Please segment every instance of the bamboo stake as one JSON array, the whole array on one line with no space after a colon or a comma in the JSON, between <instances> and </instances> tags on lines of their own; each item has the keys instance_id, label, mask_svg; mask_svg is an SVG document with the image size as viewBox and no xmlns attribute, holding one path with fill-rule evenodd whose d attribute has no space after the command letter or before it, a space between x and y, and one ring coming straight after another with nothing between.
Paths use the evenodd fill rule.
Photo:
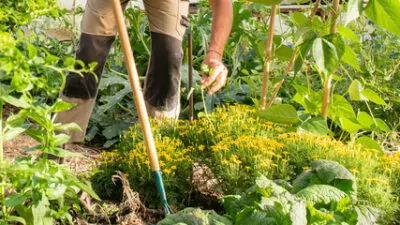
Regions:
<instances>
[{"instance_id":1,"label":"bamboo stake","mask_svg":"<svg viewBox=\"0 0 400 225\"><path fill-rule=\"evenodd\" d=\"M189 59L188 66L188 72L189 88L189 92L192 88L193 84L193 70L192 66L193 60L192 53L193 49L192 38L193 40L192 32L191 28L189 28L188 33L188 61ZM192 121L194 120L194 104L193 93L191 93L189 97L189 120Z\"/></svg>"},{"instance_id":2,"label":"bamboo stake","mask_svg":"<svg viewBox=\"0 0 400 225\"><path fill-rule=\"evenodd\" d=\"M283 75L286 76L292 69L294 65L296 57L298 51L298 47L296 47L293 52L290 60L288 65L285 70ZM284 81L286 80L282 79L279 83L277 87L275 89L273 94L266 107L267 108L269 108L272 104L277 95L277 94L282 86ZM308 18L310 21L314 15L315 15L317 10L318 10L321 0L317 0L315 3L313 8Z\"/></svg>"},{"instance_id":3,"label":"bamboo stake","mask_svg":"<svg viewBox=\"0 0 400 225\"><path fill-rule=\"evenodd\" d=\"M324 86L322 104L322 114L321 114L324 119L327 120L328 114L328 108L329 104L330 94L332 79L332 74L330 74L325 82ZM340 0L334 0L333 6L332 21L330 32L332 34L334 34L336 31L336 23L338 15L339 8L339 4Z\"/></svg>"},{"instance_id":4,"label":"bamboo stake","mask_svg":"<svg viewBox=\"0 0 400 225\"><path fill-rule=\"evenodd\" d=\"M338 17L339 5L340 0L334 0L333 7L332 17L332 21L330 33L332 34L336 33L336 22Z\"/></svg>"},{"instance_id":5,"label":"bamboo stake","mask_svg":"<svg viewBox=\"0 0 400 225\"><path fill-rule=\"evenodd\" d=\"M332 75L330 75L326 81L324 85L323 94L322 111L322 112L321 116L326 120L327 120L328 114L328 107L330 95L331 85L332 79Z\"/></svg>"},{"instance_id":6,"label":"bamboo stake","mask_svg":"<svg viewBox=\"0 0 400 225\"><path fill-rule=\"evenodd\" d=\"M271 11L269 26L268 37L266 49L265 60L263 76L263 84L261 98L261 109L265 109L268 90L268 85L270 69L271 55L272 51L272 47L274 32L275 21L276 13L276 5L273 5Z\"/></svg>"}]
</instances>

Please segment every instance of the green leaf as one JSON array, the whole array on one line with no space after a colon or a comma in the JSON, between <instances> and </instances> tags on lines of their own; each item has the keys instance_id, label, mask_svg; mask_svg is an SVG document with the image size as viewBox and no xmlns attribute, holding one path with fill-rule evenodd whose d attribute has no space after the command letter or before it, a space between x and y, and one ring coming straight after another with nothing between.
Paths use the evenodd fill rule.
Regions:
<instances>
[{"instance_id":1,"label":"green leaf","mask_svg":"<svg viewBox=\"0 0 400 225\"><path fill-rule=\"evenodd\" d=\"M380 105L384 105L387 106L387 103L381 98L380 97L378 94L371 89L367 88L362 91L363 96L370 101Z\"/></svg>"},{"instance_id":2,"label":"green leaf","mask_svg":"<svg viewBox=\"0 0 400 225\"><path fill-rule=\"evenodd\" d=\"M332 182L336 179L341 179L341 180L345 179L355 181L355 179L351 172L347 170L347 168L335 161L330 160L326 160L320 159L321 160L316 160L310 163L313 169L316 173L320 179L322 181L326 184L330 184Z\"/></svg>"},{"instance_id":3,"label":"green leaf","mask_svg":"<svg viewBox=\"0 0 400 225\"><path fill-rule=\"evenodd\" d=\"M100 201L100 197L95 193L97 192L94 192L92 187L90 183L88 182L86 182L86 184L81 182L77 180L73 184L81 190L87 193L93 198Z\"/></svg>"},{"instance_id":4,"label":"green leaf","mask_svg":"<svg viewBox=\"0 0 400 225\"><path fill-rule=\"evenodd\" d=\"M323 212L317 209L313 206L311 204L307 204L307 207L309 214L310 219L309 224L316 225L322 224L326 224L327 221L334 221L334 217L333 212L327 213L329 212Z\"/></svg>"},{"instance_id":5,"label":"green leaf","mask_svg":"<svg viewBox=\"0 0 400 225\"><path fill-rule=\"evenodd\" d=\"M329 130L329 129L325 120L323 117L317 116L319 117L314 117L303 122L300 126L301 130L304 130L315 134L319 134L324 135L328 134Z\"/></svg>"},{"instance_id":6,"label":"green leaf","mask_svg":"<svg viewBox=\"0 0 400 225\"><path fill-rule=\"evenodd\" d=\"M342 165L335 161L327 160L316 160L311 163L313 170L317 176L321 184L331 185L339 189L344 192L350 196L357 191L355 178L349 170ZM340 186L335 185L342 181L349 181L347 182L342 182Z\"/></svg>"},{"instance_id":7,"label":"green leaf","mask_svg":"<svg viewBox=\"0 0 400 225\"><path fill-rule=\"evenodd\" d=\"M278 224L277 220L275 218L269 217L268 218L267 213L256 209L252 207L248 207L243 210L237 214L236 218L235 225L248 225L251 220L251 225L257 225L274 224Z\"/></svg>"},{"instance_id":8,"label":"green leaf","mask_svg":"<svg viewBox=\"0 0 400 225\"><path fill-rule=\"evenodd\" d=\"M358 113L357 118L357 119L359 122L363 127L363 129L368 130L372 130L374 125L375 125L374 119L367 113L363 111L362 111Z\"/></svg>"},{"instance_id":9,"label":"green leaf","mask_svg":"<svg viewBox=\"0 0 400 225\"><path fill-rule=\"evenodd\" d=\"M343 198L347 197L346 193L342 191L335 187L328 185L313 185L303 189L296 193L296 196L314 205L322 203L323 204L329 204L332 202L338 202Z\"/></svg>"},{"instance_id":10,"label":"green leaf","mask_svg":"<svg viewBox=\"0 0 400 225\"><path fill-rule=\"evenodd\" d=\"M23 125L25 121L25 118L22 111L19 111L17 114L13 115L14 114L9 115L9 116L6 121L6 125L12 127L17 127Z\"/></svg>"},{"instance_id":11,"label":"green leaf","mask_svg":"<svg viewBox=\"0 0 400 225\"><path fill-rule=\"evenodd\" d=\"M57 183L53 183L49 185L51 186L45 190L46 192L47 197L48 195L49 200L54 200L61 199L63 198L65 193L67 189L67 186L63 184Z\"/></svg>"},{"instance_id":12,"label":"green leaf","mask_svg":"<svg viewBox=\"0 0 400 225\"><path fill-rule=\"evenodd\" d=\"M365 8L365 12L369 19L370 19L380 26L397 35L400 36L400 0L369 0L367 7Z\"/></svg>"},{"instance_id":13,"label":"green leaf","mask_svg":"<svg viewBox=\"0 0 400 225\"><path fill-rule=\"evenodd\" d=\"M290 214L290 219L292 223L292 225L307 225L307 211L305 202L301 201L294 201L296 202L292 202L292 204L289 210L290 211L289 216Z\"/></svg>"},{"instance_id":14,"label":"green leaf","mask_svg":"<svg viewBox=\"0 0 400 225\"><path fill-rule=\"evenodd\" d=\"M358 205L360 206L355 206L355 209L357 213L357 225L373 225L377 224L379 217L379 210L378 210L375 208L368 206Z\"/></svg>"},{"instance_id":15,"label":"green leaf","mask_svg":"<svg viewBox=\"0 0 400 225\"><path fill-rule=\"evenodd\" d=\"M21 217L15 216L8 216L7 219L8 222L17 222L22 224L25 225L26 223L25 219Z\"/></svg>"},{"instance_id":16,"label":"green leaf","mask_svg":"<svg viewBox=\"0 0 400 225\"><path fill-rule=\"evenodd\" d=\"M59 134L55 136L54 145L55 146L60 146L66 143L67 143L70 138L70 136L66 134Z\"/></svg>"},{"instance_id":17,"label":"green leaf","mask_svg":"<svg viewBox=\"0 0 400 225\"><path fill-rule=\"evenodd\" d=\"M243 198L239 195L226 195L222 197L221 202L227 215L235 215L245 207L244 202L245 201L241 201L242 199Z\"/></svg>"},{"instance_id":18,"label":"green leaf","mask_svg":"<svg viewBox=\"0 0 400 225\"><path fill-rule=\"evenodd\" d=\"M48 200L44 194L41 194L41 200L33 204L32 208L32 212L34 221L33 221L35 225L53 225L55 221L50 217L48 215L50 208L49 209L50 204L49 204Z\"/></svg>"},{"instance_id":19,"label":"green leaf","mask_svg":"<svg viewBox=\"0 0 400 225\"><path fill-rule=\"evenodd\" d=\"M297 112L295 108L292 105L288 104L282 104L278 105L273 105L267 109L265 110L261 110L259 113L260 117L273 122L288 124L293 124L297 123L298 119Z\"/></svg>"},{"instance_id":20,"label":"green leaf","mask_svg":"<svg viewBox=\"0 0 400 225\"><path fill-rule=\"evenodd\" d=\"M283 60L290 60L293 53L293 50L289 47L285 45L282 45L276 49L275 52L275 56L280 59Z\"/></svg>"},{"instance_id":21,"label":"green leaf","mask_svg":"<svg viewBox=\"0 0 400 225\"><path fill-rule=\"evenodd\" d=\"M345 51L345 44L343 38L340 34L336 33L332 34L326 35L324 37L322 37L331 43L335 46L336 54L337 52L338 59L341 59Z\"/></svg>"},{"instance_id":22,"label":"green leaf","mask_svg":"<svg viewBox=\"0 0 400 225\"><path fill-rule=\"evenodd\" d=\"M297 51L294 68L295 74L296 74L301 70L302 66L304 60L308 54L309 51L313 45L314 41L317 37L317 35L314 31L310 30L307 32L306 32L299 38L297 46L298 50Z\"/></svg>"},{"instance_id":23,"label":"green leaf","mask_svg":"<svg viewBox=\"0 0 400 225\"><path fill-rule=\"evenodd\" d=\"M28 58L31 59L33 59L37 54L37 48L33 45L29 43L27 45L28 54Z\"/></svg>"},{"instance_id":24,"label":"green leaf","mask_svg":"<svg viewBox=\"0 0 400 225\"><path fill-rule=\"evenodd\" d=\"M18 205L22 205L28 198L25 196L18 193L16 194L15 194L7 196L4 203L6 207L10 207L13 208Z\"/></svg>"},{"instance_id":25,"label":"green leaf","mask_svg":"<svg viewBox=\"0 0 400 225\"><path fill-rule=\"evenodd\" d=\"M112 107L117 104L127 95L131 95L132 91L131 87L128 85L116 93L112 96L108 96L105 98L101 98L100 101L106 104L99 106L98 111L101 112L105 112Z\"/></svg>"},{"instance_id":26,"label":"green leaf","mask_svg":"<svg viewBox=\"0 0 400 225\"><path fill-rule=\"evenodd\" d=\"M356 79L354 80L353 80L349 87L348 91L349 93L350 99L354 101L358 101L365 100L365 99L362 94L363 89L364 89L362 84Z\"/></svg>"},{"instance_id":27,"label":"green leaf","mask_svg":"<svg viewBox=\"0 0 400 225\"><path fill-rule=\"evenodd\" d=\"M219 215L212 210L204 210L197 208L191 208L190 207L183 209L183 210L173 214L167 215L166 218L159 222L158 225L169 225L176 224L176 225L180 224L182 225L197 224L201 225L202 224L207 225L205 224L226 225L232 225L232 222L228 220L228 219L224 217Z\"/></svg>"},{"instance_id":28,"label":"green leaf","mask_svg":"<svg viewBox=\"0 0 400 225\"><path fill-rule=\"evenodd\" d=\"M347 45L345 45L345 50L343 55L341 59L342 62L346 63L358 71L362 72L361 71L361 68L360 68L357 56L355 52Z\"/></svg>"},{"instance_id":29,"label":"green leaf","mask_svg":"<svg viewBox=\"0 0 400 225\"><path fill-rule=\"evenodd\" d=\"M359 43L360 41L359 42L359 37L350 29L342 25L339 25L337 28L338 33L344 37L345 38L352 41Z\"/></svg>"},{"instance_id":30,"label":"green leaf","mask_svg":"<svg viewBox=\"0 0 400 225\"><path fill-rule=\"evenodd\" d=\"M332 99L329 103L329 107L328 116L335 121L339 120L339 118L355 119L356 117L355 113L352 106L343 96L336 94L335 93Z\"/></svg>"},{"instance_id":31,"label":"green leaf","mask_svg":"<svg viewBox=\"0 0 400 225\"><path fill-rule=\"evenodd\" d=\"M360 124L359 123L357 119L353 118L339 117L339 122L342 129L350 133L350 134L354 134L358 132L361 128L362 130L362 125Z\"/></svg>"},{"instance_id":32,"label":"green leaf","mask_svg":"<svg viewBox=\"0 0 400 225\"><path fill-rule=\"evenodd\" d=\"M56 123L55 125L54 123L54 129L57 131L82 131L79 125L75 123L60 124Z\"/></svg>"},{"instance_id":33,"label":"green leaf","mask_svg":"<svg viewBox=\"0 0 400 225\"><path fill-rule=\"evenodd\" d=\"M75 105L76 104L72 104L61 100L62 99L57 99L57 102L50 108L49 112L57 113L60 112L68 110L74 107Z\"/></svg>"},{"instance_id":34,"label":"green leaf","mask_svg":"<svg viewBox=\"0 0 400 225\"><path fill-rule=\"evenodd\" d=\"M56 156L61 158L68 157L82 157L84 156L80 153L73 152L60 148L59 148L55 147L57 148L53 148L50 150L44 150L43 152Z\"/></svg>"},{"instance_id":35,"label":"green leaf","mask_svg":"<svg viewBox=\"0 0 400 225\"><path fill-rule=\"evenodd\" d=\"M375 118L375 119L377 126L378 129L384 132L390 132L391 130L389 126L381 119L377 118Z\"/></svg>"},{"instance_id":36,"label":"green leaf","mask_svg":"<svg viewBox=\"0 0 400 225\"><path fill-rule=\"evenodd\" d=\"M349 0L347 7L345 25L346 25L352 21L358 18L361 14L363 10L363 0Z\"/></svg>"},{"instance_id":37,"label":"green leaf","mask_svg":"<svg viewBox=\"0 0 400 225\"><path fill-rule=\"evenodd\" d=\"M10 95L6 95L8 96L1 96L1 100L2 99L9 104L20 108L29 108L30 106L30 104L21 97L22 98L16 98Z\"/></svg>"},{"instance_id":38,"label":"green leaf","mask_svg":"<svg viewBox=\"0 0 400 225\"><path fill-rule=\"evenodd\" d=\"M24 124L26 125L22 125L19 127L7 127L7 129L5 133L4 134L4 140L9 140L13 139L19 135L27 130L29 126L28 124Z\"/></svg>"},{"instance_id":39,"label":"green leaf","mask_svg":"<svg viewBox=\"0 0 400 225\"><path fill-rule=\"evenodd\" d=\"M309 21L306 15L303 14L305 13L299 12L292 12L294 13L290 13L290 15L292 22L298 25L301 25L307 23Z\"/></svg>"},{"instance_id":40,"label":"green leaf","mask_svg":"<svg viewBox=\"0 0 400 225\"><path fill-rule=\"evenodd\" d=\"M339 59L336 49L334 44L323 38L316 38L313 43L312 47L313 57L317 66L320 71L326 74L331 74L338 67Z\"/></svg>"},{"instance_id":41,"label":"green leaf","mask_svg":"<svg viewBox=\"0 0 400 225\"><path fill-rule=\"evenodd\" d=\"M372 138L365 136L360 136L355 142L356 144L360 144L362 145L362 149L373 149L378 150L378 151L383 153L381 146L374 140Z\"/></svg>"},{"instance_id":42,"label":"green leaf","mask_svg":"<svg viewBox=\"0 0 400 225\"><path fill-rule=\"evenodd\" d=\"M318 178L316 174L311 170L307 170L303 172L293 181L293 186L292 193L296 193L310 185L317 184L321 183Z\"/></svg>"},{"instance_id":43,"label":"green leaf","mask_svg":"<svg viewBox=\"0 0 400 225\"><path fill-rule=\"evenodd\" d=\"M27 129L26 131L26 135L27 134L32 138L36 140L37 142L42 143L43 143L44 139L44 135L42 131L38 130L31 129Z\"/></svg>"}]
</instances>

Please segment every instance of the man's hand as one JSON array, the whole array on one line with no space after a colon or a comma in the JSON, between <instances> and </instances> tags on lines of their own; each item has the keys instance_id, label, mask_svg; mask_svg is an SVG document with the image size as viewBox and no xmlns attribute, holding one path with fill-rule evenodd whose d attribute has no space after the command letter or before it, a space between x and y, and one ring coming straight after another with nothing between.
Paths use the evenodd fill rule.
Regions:
<instances>
[{"instance_id":1,"label":"man's hand","mask_svg":"<svg viewBox=\"0 0 400 225\"><path fill-rule=\"evenodd\" d=\"M212 86L211 87L208 92L209 96L213 94L222 88L225 84L227 79L228 71L228 70L221 60L221 56L218 52L210 51L206 56L205 60L203 61L203 65L207 66L209 71L202 71L202 81L201 79L202 88L206 88L210 86Z\"/></svg>"},{"instance_id":2,"label":"man's hand","mask_svg":"<svg viewBox=\"0 0 400 225\"><path fill-rule=\"evenodd\" d=\"M210 95L216 92L224 86L227 80L228 70L222 62L222 56L224 49L226 43L232 26L233 16L233 9L231 0L209 0L212 10L212 29L210 45L208 52L203 62L204 66L205 65L209 67L210 71L207 75L203 70L203 77L201 83L203 88L211 87L208 92Z\"/></svg>"}]
</instances>

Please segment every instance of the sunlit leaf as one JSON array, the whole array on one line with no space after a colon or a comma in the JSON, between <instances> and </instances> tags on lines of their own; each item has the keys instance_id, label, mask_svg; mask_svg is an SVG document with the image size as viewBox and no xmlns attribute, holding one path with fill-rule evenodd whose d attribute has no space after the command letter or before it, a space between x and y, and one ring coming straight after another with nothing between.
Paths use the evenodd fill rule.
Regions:
<instances>
[{"instance_id":1,"label":"sunlit leaf","mask_svg":"<svg viewBox=\"0 0 400 225\"><path fill-rule=\"evenodd\" d=\"M364 89L362 84L356 79L354 80L353 80L349 87L348 91L349 93L350 99L354 101L358 101L365 100L365 99L362 94L363 89Z\"/></svg>"},{"instance_id":2,"label":"sunlit leaf","mask_svg":"<svg viewBox=\"0 0 400 225\"><path fill-rule=\"evenodd\" d=\"M371 89L367 88L362 91L363 96L370 101L380 105L384 105L387 106L387 103L375 92Z\"/></svg>"},{"instance_id":3,"label":"sunlit leaf","mask_svg":"<svg viewBox=\"0 0 400 225\"><path fill-rule=\"evenodd\" d=\"M273 105L267 109L265 110L261 110L259 113L260 116L265 119L274 122L288 124L292 124L297 123L298 119L297 112L295 108L291 105L287 104L281 104L279 105Z\"/></svg>"},{"instance_id":4,"label":"sunlit leaf","mask_svg":"<svg viewBox=\"0 0 400 225\"><path fill-rule=\"evenodd\" d=\"M365 12L369 19L370 19L380 26L397 35L400 36L400 0L369 0L367 7L365 8Z\"/></svg>"},{"instance_id":5,"label":"sunlit leaf","mask_svg":"<svg viewBox=\"0 0 400 225\"><path fill-rule=\"evenodd\" d=\"M347 25L347 24L356 19L360 16L363 10L363 0L349 0L347 7L345 24Z\"/></svg>"}]
</instances>

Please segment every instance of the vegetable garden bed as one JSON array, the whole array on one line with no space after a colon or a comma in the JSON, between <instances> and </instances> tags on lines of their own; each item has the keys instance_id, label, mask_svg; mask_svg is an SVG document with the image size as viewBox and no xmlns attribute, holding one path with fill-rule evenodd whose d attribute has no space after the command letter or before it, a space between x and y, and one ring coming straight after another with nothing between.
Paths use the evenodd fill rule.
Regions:
<instances>
[{"instance_id":1,"label":"vegetable garden bed","mask_svg":"<svg viewBox=\"0 0 400 225\"><path fill-rule=\"evenodd\" d=\"M182 71L182 113L179 121L151 121L168 199L175 213L164 218L143 141L129 87L118 40L111 51L99 89L99 95L86 137L87 145L72 145L66 150L59 147L70 139L63 131L78 128L73 124L58 124L54 122L57 114L74 106L58 99L58 94L65 82L65 74L72 71L78 73L92 71L95 64L85 65L73 59L78 32L69 18L83 12L80 8L68 11L59 9L55 0L0 1L0 224L179 224L342 224L361 225L376 224L393 225L400 224L400 144L398 139L400 130L400 37L400 6L397 0L373 0L364 5L362 0L353 0L338 5L339 1L328 2L319 8L320 0L304 6L303 12L283 12L278 5L289 1L256 0L269 6L242 1L233 1L234 19L232 30L223 58L230 71L228 86L215 95L205 95L198 83L201 75L203 55L208 49L211 15L207 1L201 1L196 14L190 15L192 24L194 88L188 89L188 55L186 39L183 45L185 54ZM145 74L150 53L150 36L144 12L134 6L125 12L139 74ZM192 94L196 119L190 122L187 99ZM46 34L45 30L67 30L68 39L57 40L58 34ZM66 157L66 164L60 165L48 156ZM273 24L287 28L274 33ZM270 16L273 11L277 14L275 24ZM78 63L83 69L75 69Z\"/></svg>"}]
</instances>

